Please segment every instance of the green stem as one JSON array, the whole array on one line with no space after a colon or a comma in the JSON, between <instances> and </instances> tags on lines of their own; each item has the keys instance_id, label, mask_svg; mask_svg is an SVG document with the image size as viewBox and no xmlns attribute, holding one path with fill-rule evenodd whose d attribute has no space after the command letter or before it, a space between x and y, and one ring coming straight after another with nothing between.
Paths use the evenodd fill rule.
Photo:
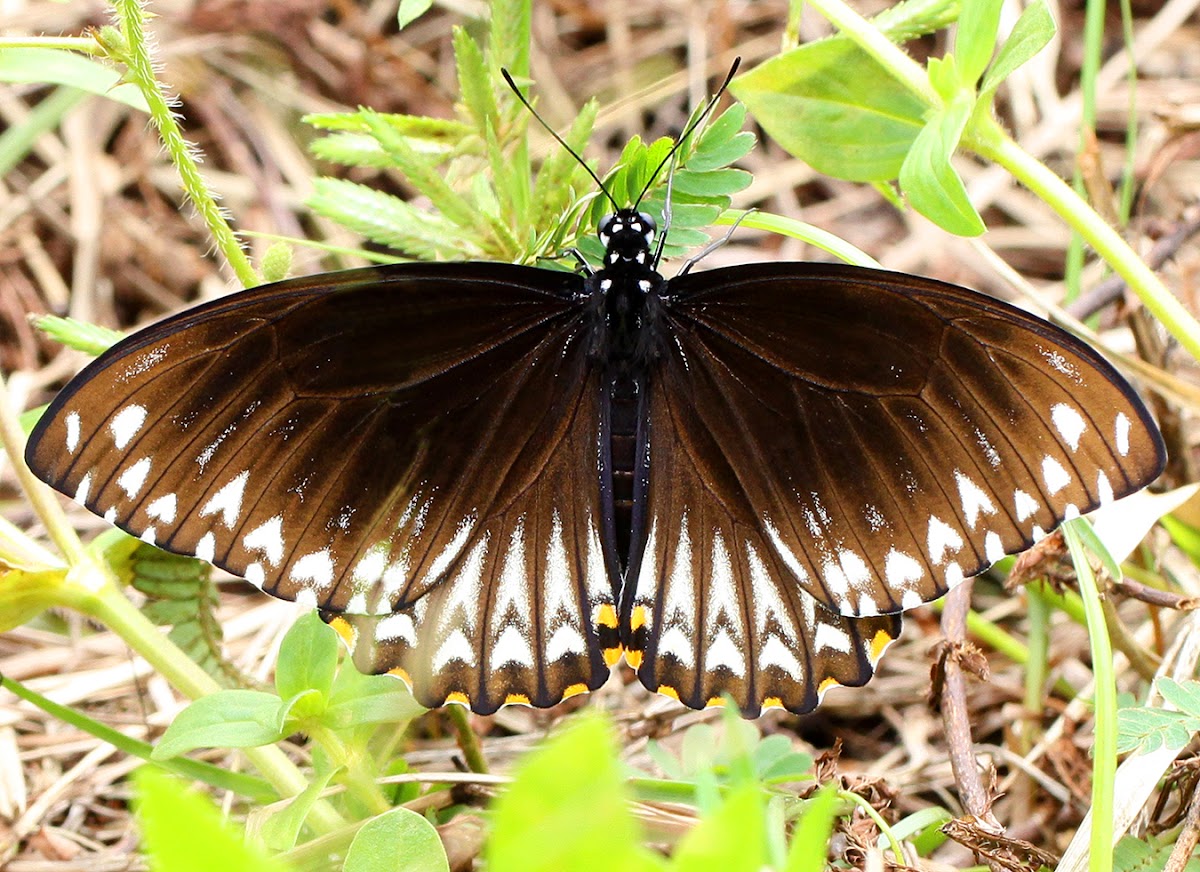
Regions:
<instances>
[{"instance_id":1,"label":"green stem","mask_svg":"<svg viewBox=\"0 0 1200 872\"><path fill-rule=\"evenodd\" d=\"M489 770L477 735L470 725L467 709L463 706L455 704L446 706L446 711L455 728L458 744L463 753L465 761L469 771L486 774Z\"/></svg>"},{"instance_id":2,"label":"green stem","mask_svg":"<svg viewBox=\"0 0 1200 872\"><path fill-rule=\"evenodd\" d=\"M840 0L809 0L809 4L886 69L894 77L931 108L941 108L944 102L933 88L924 69L876 27Z\"/></svg>"},{"instance_id":3,"label":"green stem","mask_svg":"<svg viewBox=\"0 0 1200 872\"><path fill-rule=\"evenodd\" d=\"M970 147L983 157L1003 166L1016 178L1048 204L1073 228L1078 231L1093 248L1122 278L1166 328L1195 358L1200 359L1200 325L1146 264L1110 226L1056 174L1026 152L1002 130L994 120L989 119L975 130Z\"/></svg>"},{"instance_id":4,"label":"green stem","mask_svg":"<svg viewBox=\"0 0 1200 872\"><path fill-rule=\"evenodd\" d=\"M78 37L52 36L10 36L0 38L0 51L17 48L35 48L64 50L93 55L104 55L105 51L92 36Z\"/></svg>"},{"instance_id":5,"label":"green stem","mask_svg":"<svg viewBox=\"0 0 1200 872\"><path fill-rule=\"evenodd\" d=\"M308 736L325 750L331 761L342 768L342 776L340 780L355 797L366 807L370 814L377 815L388 811L391 807L374 778L363 769L361 756L352 752L335 732L320 724L315 724L307 727Z\"/></svg>"},{"instance_id":6,"label":"green stem","mask_svg":"<svg viewBox=\"0 0 1200 872\"><path fill-rule=\"evenodd\" d=\"M1117 692L1112 660L1113 652L1105 621L1099 592L1081 538L1075 529L1078 522L1073 521L1063 525L1062 529L1072 557L1086 614L1094 674L1095 696L1094 700L1095 730L1093 746L1093 772L1089 872L1111 872L1113 865L1113 836L1114 790L1117 761Z\"/></svg>"},{"instance_id":7,"label":"green stem","mask_svg":"<svg viewBox=\"0 0 1200 872\"><path fill-rule=\"evenodd\" d=\"M2 373L0 373L0 440L8 454L11 466L34 511L46 527L48 534L70 566L82 564L86 561L83 547L75 531L67 519L53 491L35 477L24 462L25 436L17 417Z\"/></svg>"},{"instance_id":8,"label":"green stem","mask_svg":"<svg viewBox=\"0 0 1200 872\"><path fill-rule=\"evenodd\" d=\"M145 29L145 13L142 0L114 0L126 47L121 58L127 65L127 79L136 85L142 93L149 107L151 119L167 152L178 171L185 194L189 198L208 227L216 246L222 253L244 287L259 285L259 279L231 228L200 173L194 150L185 139L168 100L155 76Z\"/></svg>"}]
</instances>

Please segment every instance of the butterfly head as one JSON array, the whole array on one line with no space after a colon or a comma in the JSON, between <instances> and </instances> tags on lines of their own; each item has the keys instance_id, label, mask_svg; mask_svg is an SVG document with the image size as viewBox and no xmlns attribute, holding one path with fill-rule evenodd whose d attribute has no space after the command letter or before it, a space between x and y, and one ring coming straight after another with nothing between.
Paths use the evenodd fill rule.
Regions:
<instances>
[{"instance_id":1,"label":"butterfly head","mask_svg":"<svg viewBox=\"0 0 1200 872\"><path fill-rule=\"evenodd\" d=\"M650 250L656 233L656 222L649 214L631 209L623 209L605 217L600 223L598 230L598 237L606 249L605 266L610 267L622 264L650 265Z\"/></svg>"}]
</instances>

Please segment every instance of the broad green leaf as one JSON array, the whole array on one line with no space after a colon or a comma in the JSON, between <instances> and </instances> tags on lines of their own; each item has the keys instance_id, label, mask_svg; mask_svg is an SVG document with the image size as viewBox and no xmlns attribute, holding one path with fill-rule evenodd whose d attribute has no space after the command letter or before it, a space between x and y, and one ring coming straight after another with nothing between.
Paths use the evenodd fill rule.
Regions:
<instances>
[{"instance_id":1,"label":"broad green leaf","mask_svg":"<svg viewBox=\"0 0 1200 872\"><path fill-rule=\"evenodd\" d=\"M273 694L247 690L223 690L198 699L185 708L167 728L152 754L152 759L159 760L177 756L198 748L220 747L229 748L256 747L272 743L283 738L278 722L281 701Z\"/></svg>"},{"instance_id":2,"label":"broad green leaf","mask_svg":"<svg viewBox=\"0 0 1200 872\"><path fill-rule=\"evenodd\" d=\"M774 58L734 80L729 89L746 105L757 121L786 150L826 175L852 181L887 181L897 177L909 151L924 124L925 105L888 74L886 70L847 39L834 38L799 47Z\"/></svg>"},{"instance_id":3,"label":"broad green leaf","mask_svg":"<svg viewBox=\"0 0 1200 872\"><path fill-rule=\"evenodd\" d=\"M749 783L729 793L714 813L704 818L683 838L673 854L671 868L688 872L760 872L767 860L766 844L765 795L761 787Z\"/></svg>"},{"instance_id":4,"label":"broad green leaf","mask_svg":"<svg viewBox=\"0 0 1200 872\"><path fill-rule=\"evenodd\" d=\"M338 673L325 717L325 721L331 728L340 729L352 728L363 724L402 723L426 711L415 699L403 681L394 676L386 675L361 675L348 661Z\"/></svg>"},{"instance_id":5,"label":"broad green leaf","mask_svg":"<svg viewBox=\"0 0 1200 872\"><path fill-rule=\"evenodd\" d=\"M68 347L94 356L98 355L122 339L124 334L120 332L71 318L66 318L50 315L42 315L33 320L34 327L43 332L52 339Z\"/></svg>"},{"instance_id":6,"label":"broad green leaf","mask_svg":"<svg viewBox=\"0 0 1200 872\"><path fill-rule=\"evenodd\" d=\"M900 171L900 186L913 208L949 232L964 236L980 235L986 227L970 202L963 184L950 161L972 108L971 100L961 99L934 114L915 141Z\"/></svg>"},{"instance_id":7,"label":"broad green leaf","mask_svg":"<svg viewBox=\"0 0 1200 872\"><path fill-rule=\"evenodd\" d=\"M826 868L826 862L829 852L829 842L838 807L837 790L831 785L825 785L806 802L803 813L794 829L792 843L789 850L785 872L820 872Z\"/></svg>"},{"instance_id":8,"label":"broad green leaf","mask_svg":"<svg viewBox=\"0 0 1200 872\"><path fill-rule=\"evenodd\" d=\"M640 829L628 806L629 797L607 723L593 715L584 716L525 759L516 772L514 784L494 803L492 836L486 850L488 872L610 872L614 870L644 870L662 868L661 860L642 846Z\"/></svg>"},{"instance_id":9,"label":"broad green leaf","mask_svg":"<svg viewBox=\"0 0 1200 872\"><path fill-rule=\"evenodd\" d=\"M1180 682L1173 679L1164 677L1159 679L1156 684L1158 690L1165 700L1175 706L1180 712L1190 716L1200 718L1200 682L1194 681L1188 681Z\"/></svg>"},{"instance_id":10,"label":"broad green leaf","mask_svg":"<svg viewBox=\"0 0 1200 872\"><path fill-rule=\"evenodd\" d=\"M449 864L445 850L435 828L422 816L406 808L395 808L368 821L356 834L346 856L342 872L393 872L401 868L406 872L449 872Z\"/></svg>"},{"instance_id":11,"label":"broad green leaf","mask_svg":"<svg viewBox=\"0 0 1200 872\"><path fill-rule=\"evenodd\" d=\"M432 5L432 0L400 0L397 11L397 22L398 30L402 30L430 9Z\"/></svg>"},{"instance_id":12,"label":"broad green leaf","mask_svg":"<svg viewBox=\"0 0 1200 872\"><path fill-rule=\"evenodd\" d=\"M250 844L226 822L211 801L184 786L182 782L153 767L144 766L135 773L136 796L135 809L143 847L153 872L287 872L287 865Z\"/></svg>"},{"instance_id":13,"label":"broad green leaf","mask_svg":"<svg viewBox=\"0 0 1200 872\"><path fill-rule=\"evenodd\" d=\"M322 620L314 610L300 617L286 633L281 643L276 669L275 684L279 697L285 700L310 690L315 690L326 698L330 695L337 666L338 652L340 644L337 633Z\"/></svg>"},{"instance_id":14,"label":"broad green leaf","mask_svg":"<svg viewBox=\"0 0 1200 872\"><path fill-rule=\"evenodd\" d=\"M120 74L111 67L74 52L57 49L29 47L19 47L0 50L0 82L34 84L51 83L69 86L124 104L139 111L148 113L149 109L140 91L133 84L123 83Z\"/></svg>"},{"instance_id":15,"label":"broad green leaf","mask_svg":"<svg viewBox=\"0 0 1200 872\"><path fill-rule=\"evenodd\" d=\"M1025 8L983 79L980 89L980 100L989 103L997 87L1014 71L1033 57L1047 45L1056 32L1055 22L1044 0L1035 0Z\"/></svg>"},{"instance_id":16,"label":"broad green leaf","mask_svg":"<svg viewBox=\"0 0 1200 872\"><path fill-rule=\"evenodd\" d=\"M966 0L962 4L956 30L954 53L962 85L973 90L987 67L995 51L1002 0Z\"/></svg>"}]
</instances>

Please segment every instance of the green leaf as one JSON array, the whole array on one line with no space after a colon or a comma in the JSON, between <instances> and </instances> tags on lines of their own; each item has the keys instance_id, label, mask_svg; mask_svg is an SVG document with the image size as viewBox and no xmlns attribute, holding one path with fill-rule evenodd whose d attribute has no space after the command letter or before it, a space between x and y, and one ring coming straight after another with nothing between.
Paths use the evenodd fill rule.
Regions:
<instances>
[{"instance_id":1,"label":"green leaf","mask_svg":"<svg viewBox=\"0 0 1200 872\"><path fill-rule=\"evenodd\" d=\"M824 174L851 181L887 181L897 177L905 158L924 125L925 105L890 75L883 67L846 39L836 38L805 45L780 55L734 80L729 89L745 104L758 122L784 149Z\"/></svg>"},{"instance_id":2,"label":"green leaf","mask_svg":"<svg viewBox=\"0 0 1200 872\"><path fill-rule=\"evenodd\" d=\"M1182 713L1193 717L1200 718L1200 683L1194 680L1181 682L1166 677L1158 679L1156 687L1165 700L1174 706Z\"/></svg>"},{"instance_id":3,"label":"green leaf","mask_svg":"<svg viewBox=\"0 0 1200 872\"><path fill-rule=\"evenodd\" d=\"M900 171L900 186L913 208L944 229L961 236L977 236L986 229L982 220L970 202L965 187L951 163L952 156L972 109L972 101L961 98L934 115L915 141Z\"/></svg>"},{"instance_id":4,"label":"green leaf","mask_svg":"<svg viewBox=\"0 0 1200 872\"><path fill-rule=\"evenodd\" d=\"M1002 0L965 0L962 5L956 31L954 53L962 85L973 91L995 51Z\"/></svg>"},{"instance_id":5,"label":"green leaf","mask_svg":"<svg viewBox=\"0 0 1200 872\"><path fill-rule=\"evenodd\" d=\"M661 868L661 861L642 846L640 829L628 806L629 799L609 728L603 720L588 713L523 761L510 788L496 800L493 811L493 833L485 851L489 872L611 872L615 870L643 870Z\"/></svg>"},{"instance_id":6,"label":"green leaf","mask_svg":"<svg viewBox=\"0 0 1200 872\"><path fill-rule=\"evenodd\" d=\"M761 787L749 784L736 789L729 794L713 814L705 817L681 841L672 856L672 868L689 872L759 872L766 863L765 797Z\"/></svg>"},{"instance_id":7,"label":"green leaf","mask_svg":"<svg viewBox=\"0 0 1200 872\"><path fill-rule=\"evenodd\" d=\"M417 702L403 681L391 675L361 675L348 661L338 673L325 717L326 722L332 729L346 729L366 724L403 723L427 711Z\"/></svg>"},{"instance_id":8,"label":"green leaf","mask_svg":"<svg viewBox=\"0 0 1200 872\"><path fill-rule=\"evenodd\" d=\"M402 30L430 9L432 5L432 0L400 0L397 11L397 22L398 30Z\"/></svg>"},{"instance_id":9,"label":"green leaf","mask_svg":"<svg viewBox=\"0 0 1200 872\"><path fill-rule=\"evenodd\" d=\"M456 26L453 30L453 45L460 91L459 103L467 112L471 119L475 133L482 136L488 128L495 128L500 122L491 75L481 50L465 29Z\"/></svg>"},{"instance_id":10,"label":"green leaf","mask_svg":"<svg viewBox=\"0 0 1200 872\"><path fill-rule=\"evenodd\" d=\"M795 827L791 846L789 850L785 872L819 872L826 868L826 862L829 852L829 843L838 807L837 789L831 785L825 785L806 802L803 813Z\"/></svg>"},{"instance_id":11,"label":"green leaf","mask_svg":"<svg viewBox=\"0 0 1200 872\"><path fill-rule=\"evenodd\" d=\"M50 315L42 315L33 320L34 327L53 339L68 347L94 356L98 355L122 339L124 334L120 332L71 318L66 318Z\"/></svg>"},{"instance_id":12,"label":"green leaf","mask_svg":"<svg viewBox=\"0 0 1200 872\"><path fill-rule=\"evenodd\" d=\"M313 689L326 698L330 695L337 667L338 652L340 644L336 631L322 621L316 612L312 611L300 617L287 632L281 643L276 669L275 684L279 697L285 700Z\"/></svg>"},{"instance_id":13,"label":"green leaf","mask_svg":"<svg viewBox=\"0 0 1200 872\"><path fill-rule=\"evenodd\" d=\"M482 256L482 251L441 215L419 210L398 198L349 181L330 178L319 178L313 181L315 193L307 202L315 212L338 222L373 241L400 251L410 256L431 259L463 259Z\"/></svg>"},{"instance_id":14,"label":"green leaf","mask_svg":"<svg viewBox=\"0 0 1200 872\"><path fill-rule=\"evenodd\" d=\"M150 112L145 100L135 85L123 82L120 74L112 68L75 52L57 49L29 47L17 47L0 50L0 81L31 84L52 83L68 86L121 103L142 112Z\"/></svg>"},{"instance_id":15,"label":"green leaf","mask_svg":"<svg viewBox=\"0 0 1200 872\"><path fill-rule=\"evenodd\" d=\"M279 726L280 699L273 694L247 690L223 690L198 699L183 710L167 728L152 754L152 759L160 760L177 756L197 748L220 747L230 748L257 747L278 741L285 736Z\"/></svg>"},{"instance_id":16,"label":"green leaf","mask_svg":"<svg viewBox=\"0 0 1200 872\"><path fill-rule=\"evenodd\" d=\"M286 872L288 866L249 843L225 821L210 801L154 767L145 766L137 771L134 778L137 798L135 806L142 843L151 868L157 872L210 872L215 869L226 872Z\"/></svg>"},{"instance_id":17,"label":"green leaf","mask_svg":"<svg viewBox=\"0 0 1200 872\"><path fill-rule=\"evenodd\" d=\"M260 830L259 835L265 844L277 851L291 850L297 843L305 821L312 808L319 799L331 780L340 770L334 767L328 767L323 770L319 768L308 776L308 783L300 793L290 798L282 810L267 817Z\"/></svg>"},{"instance_id":18,"label":"green leaf","mask_svg":"<svg viewBox=\"0 0 1200 872\"><path fill-rule=\"evenodd\" d=\"M1010 74L1041 51L1053 37L1056 31L1055 22L1044 0L1036 0L1025 8L983 79L980 89L980 100L989 104L996 89Z\"/></svg>"},{"instance_id":19,"label":"green leaf","mask_svg":"<svg viewBox=\"0 0 1200 872\"><path fill-rule=\"evenodd\" d=\"M701 172L685 169L676 172L672 181L673 193L706 197L724 197L745 189L752 183L753 177L750 173L737 169L726 169L717 171Z\"/></svg>"},{"instance_id":20,"label":"green leaf","mask_svg":"<svg viewBox=\"0 0 1200 872\"><path fill-rule=\"evenodd\" d=\"M346 872L395 872L398 868L398 858L402 858L402 868L407 872L449 872L449 864L445 850L435 828L422 816L406 808L395 808L370 820L361 827L350 846L342 869Z\"/></svg>"}]
</instances>

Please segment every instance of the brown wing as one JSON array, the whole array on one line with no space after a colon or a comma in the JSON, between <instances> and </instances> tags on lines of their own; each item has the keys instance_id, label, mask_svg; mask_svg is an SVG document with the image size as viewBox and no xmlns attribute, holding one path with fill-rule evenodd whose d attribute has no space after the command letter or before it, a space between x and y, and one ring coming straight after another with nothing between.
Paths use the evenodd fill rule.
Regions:
<instances>
[{"instance_id":1,"label":"brown wing","mask_svg":"<svg viewBox=\"0 0 1200 872\"><path fill-rule=\"evenodd\" d=\"M26 458L42 478L124 529L170 550L201 556L283 598L312 603L326 611L374 616L369 644L375 668L407 668L423 701L433 703L457 693L484 711L517 694L545 706L576 685L597 686L608 672L597 638L599 614L613 614L613 585L603 567L586 557L598 548L597 428L599 395L588 354L591 337L579 276L493 263L369 269L267 285L191 310L125 340L89 366L54 402L32 435ZM422 662L411 662L404 647L414 631L423 637Z\"/></svg>"}]
</instances>

